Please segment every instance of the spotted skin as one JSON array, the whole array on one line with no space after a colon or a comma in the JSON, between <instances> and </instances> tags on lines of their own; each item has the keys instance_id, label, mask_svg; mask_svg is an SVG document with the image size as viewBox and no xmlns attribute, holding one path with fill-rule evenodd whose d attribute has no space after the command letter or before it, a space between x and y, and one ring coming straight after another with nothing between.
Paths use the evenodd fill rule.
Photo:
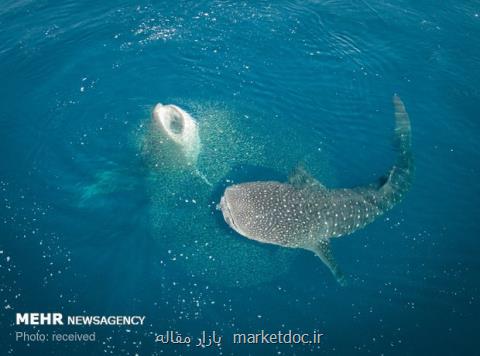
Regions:
<instances>
[{"instance_id":1,"label":"spotted skin","mask_svg":"<svg viewBox=\"0 0 480 356\"><path fill-rule=\"evenodd\" d=\"M228 225L240 234L252 240L293 248L301 248L313 251L330 269L340 283L345 284L345 278L330 252L329 239L350 234L370 223L397 204L411 185L413 166L411 150L411 131L409 118L401 99L396 94L393 99L395 110L396 125L395 132L395 145L398 152L397 161L382 184L378 184L350 189L328 189L308 174L304 169L300 168L290 177L289 182L263 181L245 183L229 186L222 197L219 206Z\"/></svg>"}]
</instances>

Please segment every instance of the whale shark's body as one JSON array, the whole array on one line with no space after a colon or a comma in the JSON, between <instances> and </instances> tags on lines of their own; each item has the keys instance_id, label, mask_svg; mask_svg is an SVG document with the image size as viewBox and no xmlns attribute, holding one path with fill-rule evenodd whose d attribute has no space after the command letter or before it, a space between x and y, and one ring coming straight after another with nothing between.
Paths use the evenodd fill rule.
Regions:
<instances>
[{"instance_id":1,"label":"whale shark's body","mask_svg":"<svg viewBox=\"0 0 480 356\"><path fill-rule=\"evenodd\" d=\"M413 169L413 163L411 151L411 131L409 118L401 99L396 94L393 99L395 110L396 126L395 130L398 155L396 163L382 182L352 189L328 189L301 168L297 169L287 183L272 181L261 181L232 185L226 189L219 205L225 220L234 230L247 238L262 242L293 248L301 248L313 251L328 266L341 285L346 281L330 252L329 239L352 233L370 223L399 202L404 194L410 187Z\"/></svg>"}]
</instances>

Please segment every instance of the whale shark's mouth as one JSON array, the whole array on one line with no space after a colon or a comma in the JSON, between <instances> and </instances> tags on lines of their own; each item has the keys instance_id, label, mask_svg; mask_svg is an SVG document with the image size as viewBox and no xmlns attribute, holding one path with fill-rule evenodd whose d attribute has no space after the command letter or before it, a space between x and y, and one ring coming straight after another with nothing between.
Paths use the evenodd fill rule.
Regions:
<instances>
[{"instance_id":1,"label":"whale shark's mouth","mask_svg":"<svg viewBox=\"0 0 480 356\"><path fill-rule=\"evenodd\" d=\"M177 116L173 116L171 121L170 122L170 130L176 134L181 134L181 133L183 129L183 123L181 122L181 118L180 118Z\"/></svg>"},{"instance_id":2,"label":"whale shark's mouth","mask_svg":"<svg viewBox=\"0 0 480 356\"><path fill-rule=\"evenodd\" d=\"M171 136L179 136L182 134L184 127L184 119L181 112L171 105L170 107L165 107L160 117L160 122L163 126L166 132Z\"/></svg>"},{"instance_id":3,"label":"whale shark's mouth","mask_svg":"<svg viewBox=\"0 0 480 356\"><path fill-rule=\"evenodd\" d=\"M222 196L220 203L217 207L221 210L225 221L230 227L239 233L241 233L241 231L237 225L236 225L229 205L226 196Z\"/></svg>"},{"instance_id":4,"label":"whale shark's mouth","mask_svg":"<svg viewBox=\"0 0 480 356\"><path fill-rule=\"evenodd\" d=\"M192 118L185 112L176 106L174 105L167 105L157 104L153 111L153 116L163 133L178 144L184 145L188 134L189 129L195 129L195 124Z\"/></svg>"},{"instance_id":5,"label":"whale shark's mouth","mask_svg":"<svg viewBox=\"0 0 480 356\"><path fill-rule=\"evenodd\" d=\"M173 109L166 118L165 121L167 121L163 124L174 134L179 135L181 134L184 128L184 119L179 111L174 108Z\"/></svg>"}]
</instances>

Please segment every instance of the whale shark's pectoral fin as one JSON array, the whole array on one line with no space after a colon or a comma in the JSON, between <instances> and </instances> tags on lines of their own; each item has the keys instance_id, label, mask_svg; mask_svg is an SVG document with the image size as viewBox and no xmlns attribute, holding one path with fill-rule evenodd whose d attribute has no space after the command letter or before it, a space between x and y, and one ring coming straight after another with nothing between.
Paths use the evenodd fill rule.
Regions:
<instances>
[{"instance_id":1,"label":"whale shark's pectoral fin","mask_svg":"<svg viewBox=\"0 0 480 356\"><path fill-rule=\"evenodd\" d=\"M338 266L331 252L330 244L327 239L320 239L315 245L312 250L322 261L330 270L335 277L337 281L340 285L345 286L346 284L346 279L343 273Z\"/></svg>"},{"instance_id":2,"label":"whale shark's pectoral fin","mask_svg":"<svg viewBox=\"0 0 480 356\"><path fill-rule=\"evenodd\" d=\"M299 164L291 173L288 178L288 182L295 187L300 189L308 187L314 187L323 190L327 188L317 180L304 168L303 164Z\"/></svg>"}]
</instances>

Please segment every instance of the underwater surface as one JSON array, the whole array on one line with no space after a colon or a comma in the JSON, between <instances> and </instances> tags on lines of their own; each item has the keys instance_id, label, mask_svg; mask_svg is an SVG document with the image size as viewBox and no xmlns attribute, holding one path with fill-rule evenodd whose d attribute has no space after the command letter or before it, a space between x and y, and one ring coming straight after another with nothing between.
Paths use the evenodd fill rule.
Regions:
<instances>
[{"instance_id":1,"label":"underwater surface","mask_svg":"<svg viewBox=\"0 0 480 356\"><path fill-rule=\"evenodd\" d=\"M412 355L478 355L480 272L480 165L480 1L472 1L262 1L19 1L5 0L0 5L0 345L1 355L155 355L182 354L255 355L259 354ZM245 238L231 230L216 207L226 187L234 183L261 180L284 180L299 163L327 187L352 187L377 181L394 165L392 94L401 95L411 119L415 168L414 183L402 202L361 231L332 241L333 254L348 278L348 286L340 287L324 264L310 251L263 244ZM201 148L195 168L183 165L181 156L165 149L152 122L152 109L157 102L178 105L198 121ZM68 315L145 315L144 326L15 326L15 313L58 312ZM320 345L263 344L241 345L232 343L231 334L261 332L323 333ZM155 342L156 336L170 330L193 336L212 329L224 337L221 345L208 348ZM16 331L41 332L96 332L96 342L23 342L15 339Z\"/></svg>"}]
</instances>

